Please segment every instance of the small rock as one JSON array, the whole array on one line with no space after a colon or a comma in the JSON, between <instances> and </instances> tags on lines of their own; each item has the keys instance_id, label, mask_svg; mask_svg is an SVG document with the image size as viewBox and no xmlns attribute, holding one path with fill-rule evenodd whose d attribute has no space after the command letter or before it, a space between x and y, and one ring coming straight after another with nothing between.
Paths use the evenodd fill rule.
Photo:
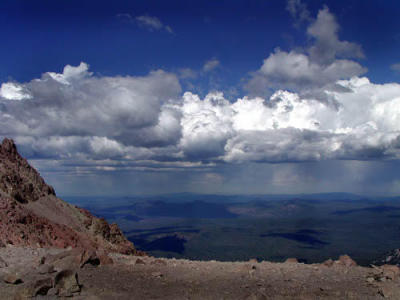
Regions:
<instances>
[{"instance_id":1,"label":"small rock","mask_svg":"<svg viewBox=\"0 0 400 300\"><path fill-rule=\"evenodd\" d=\"M104 254L106 253L102 254L98 256L100 261L100 265L109 265L114 263L113 259L106 254Z\"/></svg>"},{"instance_id":2,"label":"small rock","mask_svg":"<svg viewBox=\"0 0 400 300\"><path fill-rule=\"evenodd\" d=\"M372 277L367 277L366 280L368 283L372 283L376 280Z\"/></svg>"},{"instance_id":3,"label":"small rock","mask_svg":"<svg viewBox=\"0 0 400 300\"><path fill-rule=\"evenodd\" d=\"M154 260L151 264L166 265L167 265L167 262L165 260L159 259Z\"/></svg>"},{"instance_id":4,"label":"small rock","mask_svg":"<svg viewBox=\"0 0 400 300\"><path fill-rule=\"evenodd\" d=\"M160 272L154 272L150 274L154 277L155 277L159 278L163 276L164 275Z\"/></svg>"},{"instance_id":5,"label":"small rock","mask_svg":"<svg viewBox=\"0 0 400 300\"><path fill-rule=\"evenodd\" d=\"M299 263L297 259L298 258L287 258L285 262L286 263Z\"/></svg>"},{"instance_id":6,"label":"small rock","mask_svg":"<svg viewBox=\"0 0 400 300\"><path fill-rule=\"evenodd\" d=\"M23 283L23 281L22 279L18 274L14 273L6 273L8 274L4 275L3 280L5 283L12 284L18 284Z\"/></svg>"},{"instance_id":7,"label":"small rock","mask_svg":"<svg viewBox=\"0 0 400 300\"><path fill-rule=\"evenodd\" d=\"M350 267L357 266L357 264L353 259L352 260L350 256L346 255L341 255L339 258L338 263L347 267Z\"/></svg>"},{"instance_id":8,"label":"small rock","mask_svg":"<svg viewBox=\"0 0 400 300\"><path fill-rule=\"evenodd\" d=\"M379 286L378 292L382 297L387 298L391 297L392 295L392 294L391 290L384 286L380 287Z\"/></svg>"},{"instance_id":9,"label":"small rock","mask_svg":"<svg viewBox=\"0 0 400 300\"><path fill-rule=\"evenodd\" d=\"M325 260L322 264L325 266L331 267L334 263L335 262L331 259L327 259L329 260Z\"/></svg>"},{"instance_id":10,"label":"small rock","mask_svg":"<svg viewBox=\"0 0 400 300\"><path fill-rule=\"evenodd\" d=\"M386 281L386 277L382 276L378 277L377 280L381 282L385 282Z\"/></svg>"},{"instance_id":11,"label":"small rock","mask_svg":"<svg viewBox=\"0 0 400 300\"><path fill-rule=\"evenodd\" d=\"M45 263L46 261L46 257L44 256L42 256L38 259L37 264L40 265L41 265Z\"/></svg>"},{"instance_id":12,"label":"small rock","mask_svg":"<svg viewBox=\"0 0 400 300\"><path fill-rule=\"evenodd\" d=\"M50 296L56 296L58 293L58 289L56 288L52 288L48 290L47 295Z\"/></svg>"},{"instance_id":13,"label":"small rock","mask_svg":"<svg viewBox=\"0 0 400 300\"><path fill-rule=\"evenodd\" d=\"M37 270L38 270L39 275L40 274L49 274L55 272L54 266L53 265L43 264L44 265L40 265Z\"/></svg>"},{"instance_id":14,"label":"small rock","mask_svg":"<svg viewBox=\"0 0 400 300\"><path fill-rule=\"evenodd\" d=\"M137 258L135 262L137 264L146 264L146 263L143 259L139 258Z\"/></svg>"}]
</instances>

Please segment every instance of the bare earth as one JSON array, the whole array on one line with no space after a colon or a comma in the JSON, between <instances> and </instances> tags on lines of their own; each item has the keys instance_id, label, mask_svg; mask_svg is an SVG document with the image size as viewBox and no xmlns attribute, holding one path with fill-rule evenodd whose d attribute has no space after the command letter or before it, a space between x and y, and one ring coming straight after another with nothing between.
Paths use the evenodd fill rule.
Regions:
<instances>
[{"instance_id":1,"label":"bare earth","mask_svg":"<svg viewBox=\"0 0 400 300\"><path fill-rule=\"evenodd\" d=\"M243 262L194 261L131 256L119 254L108 254L114 260L112 264L95 266L87 263L83 266L75 265L63 255L61 260L53 260L58 254L68 253L68 251L59 249L40 249L16 247L9 245L0 249L0 257L3 265L0 269L0 299L23 299L27 297L26 290L35 282L42 282L47 279L52 280L62 269L69 268L76 271L81 290L65 296L72 296L76 299L322 299L400 299L400 280L398 268L393 266L369 268L349 265L347 261L335 261L331 265L315 264L309 265L293 262L277 263L249 261ZM7 283L3 281L9 273L18 275L22 282L17 284ZM51 290L46 291L43 296L38 292L36 299L57 299L63 295L51 295ZM48 266L50 261L55 266L53 271L43 274L43 266Z\"/></svg>"}]
</instances>

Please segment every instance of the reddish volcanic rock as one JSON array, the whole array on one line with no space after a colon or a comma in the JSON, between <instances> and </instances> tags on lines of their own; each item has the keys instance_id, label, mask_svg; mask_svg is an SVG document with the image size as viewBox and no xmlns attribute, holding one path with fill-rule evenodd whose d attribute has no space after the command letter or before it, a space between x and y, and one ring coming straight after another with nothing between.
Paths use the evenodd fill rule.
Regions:
<instances>
[{"instance_id":1,"label":"reddish volcanic rock","mask_svg":"<svg viewBox=\"0 0 400 300\"><path fill-rule=\"evenodd\" d=\"M22 205L13 199L2 197L0 201L1 210L0 208L0 239L6 243L12 244L18 246L48 246L60 248L64 248L70 246L75 247L82 246L79 240L76 232L66 226L50 222L47 218L39 217L31 212Z\"/></svg>"},{"instance_id":2,"label":"reddish volcanic rock","mask_svg":"<svg viewBox=\"0 0 400 300\"><path fill-rule=\"evenodd\" d=\"M347 266L345 267L350 267L357 266L357 264L353 259L352 260L350 256L346 255L341 255L338 260L337 262L342 265Z\"/></svg>"},{"instance_id":3,"label":"reddish volcanic rock","mask_svg":"<svg viewBox=\"0 0 400 300\"><path fill-rule=\"evenodd\" d=\"M131 242L126 239L116 224L109 225L106 220L94 217L87 210L71 205L56 197L54 190L51 186L47 185L38 172L18 153L17 148L13 141L5 138L0 146L0 244L11 244L19 246L46 247L66 248L68 247L86 249L90 251L99 251L103 253L114 252L126 254L135 254L136 250Z\"/></svg>"},{"instance_id":4,"label":"reddish volcanic rock","mask_svg":"<svg viewBox=\"0 0 400 300\"><path fill-rule=\"evenodd\" d=\"M9 139L4 139L0 147L0 190L1 190L19 202L24 203L31 201L36 201L42 197L45 197L49 195L55 195L55 191L51 186L47 185L41 176L34 168L30 166L26 159L20 156L13 141Z\"/></svg>"}]
</instances>

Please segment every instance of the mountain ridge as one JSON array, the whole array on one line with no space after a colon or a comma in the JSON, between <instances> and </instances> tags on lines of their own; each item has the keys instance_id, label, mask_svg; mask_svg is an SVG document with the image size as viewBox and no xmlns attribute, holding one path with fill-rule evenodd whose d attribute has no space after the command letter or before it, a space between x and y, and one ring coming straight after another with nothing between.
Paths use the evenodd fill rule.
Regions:
<instances>
[{"instance_id":1,"label":"mountain ridge","mask_svg":"<svg viewBox=\"0 0 400 300\"><path fill-rule=\"evenodd\" d=\"M47 184L37 171L18 152L17 147L12 139L5 138L0 146L0 243L18 246L48 247L65 248L70 247L74 248L89 249L102 252L116 252L126 254L134 254L138 252L130 241L126 239L122 232L116 224L108 224L104 219L95 217L88 211L66 202L57 197L53 187Z\"/></svg>"}]
</instances>

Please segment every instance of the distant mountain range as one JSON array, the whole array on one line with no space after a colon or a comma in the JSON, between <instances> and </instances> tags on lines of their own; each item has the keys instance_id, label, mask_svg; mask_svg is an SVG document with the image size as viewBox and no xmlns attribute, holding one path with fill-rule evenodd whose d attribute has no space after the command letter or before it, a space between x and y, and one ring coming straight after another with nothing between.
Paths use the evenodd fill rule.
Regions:
<instances>
[{"instance_id":1,"label":"distant mountain range","mask_svg":"<svg viewBox=\"0 0 400 300\"><path fill-rule=\"evenodd\" d=\"M180 193L153 195L141 195L119 196L71 196L65 195L62 197L72 203L91 206L95 202L96 207L107 206L111 199L114 204L118 205L129 204L133 202L139 202L144 200L149 201L160 201L177 203L198 201L226 203L237 203L255 201L261 201L265 200L269 201L294 200L292 199L326 201L330 200L341 201L352 201L361 200L365 201L372 200L391 200L400 199L400 196L364 196L351 193L337 192L333 192L329 193L292 194L207 194L185 193Z\"/></svg>"}]
</instances>

